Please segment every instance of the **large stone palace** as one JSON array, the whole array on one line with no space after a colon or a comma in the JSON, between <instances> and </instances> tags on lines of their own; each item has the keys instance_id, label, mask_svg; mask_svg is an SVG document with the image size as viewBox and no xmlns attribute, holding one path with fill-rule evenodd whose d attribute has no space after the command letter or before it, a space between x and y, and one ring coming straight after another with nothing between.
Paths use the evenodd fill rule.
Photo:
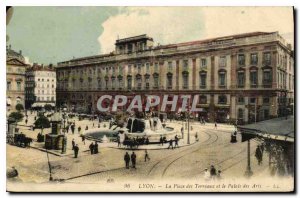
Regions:
<instances>
[{"instance_id":1,"label":"large stone palace","mask_svg":"<svg viewBox=\"0 0 300 198\"><path fill-rule=\"evenodd\" d=\"M242 123L247 123L285 115L293 111L294 87L294 66L293 51L290 45L276 32L253 32L204 40L166 45L154 45L153 38L143 35L116 40L114 51L108 54L80 58L58 63L57 68L57 104L67 106L70 110L93 113L97 113L97 99L104 94L116 95L121 94L133 98L135 94L145 95L150 94L160 95L169 94L170 101L175 94L199 95L198 107L202 109L195 116L212 122L216 121L220 122L235 121ZM168 107L165 112L168 113Z\"/></svg>"}]
</instances>

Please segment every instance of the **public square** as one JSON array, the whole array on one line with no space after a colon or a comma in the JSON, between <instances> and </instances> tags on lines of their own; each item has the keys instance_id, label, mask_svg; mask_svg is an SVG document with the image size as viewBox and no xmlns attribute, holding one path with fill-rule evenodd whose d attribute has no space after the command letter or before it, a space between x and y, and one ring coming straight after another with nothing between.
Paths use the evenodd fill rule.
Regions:
<instances>
[{"instance_id":1,"label":"public square","mask_svg":"<svg viewBox=\"0 0 300 198\"><path fill-rule=\"evenodd\" d=\"M214 124L208 122L204 125L194 121L190 123L192 130L190 130L190 144L187 145L188 131L185 127L186 122L180 121L167 121L167 126L172 126L179 134L182 125L184 129L184 139L179 139L179 148L168 149L168 142L162 146L158 144L143 145L138 148L133 150L122 147L117 147L117 142L105 143L99 143L99 154L90 155L89 145L93 141L86 139L84 144L76 128L74 135L70 132L66 133L67 139L67 153L62 155L60 150L49 150L49 161L51 168L51 173L54 181L62 183L78 184L95 184L107 181L141 181L170 180L174 179L204 181L204 172L205 168L209 169L211 165L215 166L216 170L221 170L221 180L225 181L229 179L246 179L245 174L247 163L247 142L241 142L241 137L239 133L237 136L237 143L230 143L231 134L235 129L234 125L218 124L216 129ZM7 144L7 161L7 167L14 167L18 170L19 178L8 179L8 184L16 182L37 183L49 183L49 179L50 175L47 154L44 148L44 143L36 143L36 136L41 129L32 130L29 126L33 124L35 113L31 114L29 112L27 127L24 121L18 123L19 130L27 136L32 137L34 141L29 148L23 148ZM264 178L270 177L268 153L264 153L262 164L259 166L254 153L257 146L262 143L253 138L250 142L250 153L251 169L253 172L251 179ZM137 156L136 169L126 169L124 159L125 152L131 153L134 151ZM86 119L79 121L78 118L74 118L76 126L80 126L84 129L87 125L90 129L98 127L98 120L93 121ZM74 158L71 141L74 139L79 146L79 153L78 158ZM149 154L150 160L145 161L145 149L147 149ZM106 126L108 130L109 122L101 122L100 127ZM42 130L44 134L49 133L51 128ZM200 141L196 141L195 136L196 132Z\"/></svg>"}]
</instances>

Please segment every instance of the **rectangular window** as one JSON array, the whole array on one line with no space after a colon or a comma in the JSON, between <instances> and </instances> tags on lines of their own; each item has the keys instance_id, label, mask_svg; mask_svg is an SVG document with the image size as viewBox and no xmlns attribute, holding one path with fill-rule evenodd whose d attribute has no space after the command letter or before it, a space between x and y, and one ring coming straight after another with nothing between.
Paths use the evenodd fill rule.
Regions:
<instances>
[{"instance_id":1,"label":"rectangular window","mask_svg":"<svg viewBox=\"0 0 300 198\"><path fill-rule=\"evenodd\" d=\"M21 91L21 82L17 82L17 91Z\"/></svg>"},{"instance_id":2,"label":"rectangular window","mask_svg":"<svg viewBox=\"0 0 300 198\"><path fill-rule=\"evenodd\" d=\"M132 80L133 79L129 78L127 80L127 85L128 89L132 89Z\"/></svg>"},{"instance_id":3,"label":"rectangular window","mask_svg":"<svg viewBox=\"0 0 300 198\"><path fill-rule=\"evenodd\" d=\"M158 76L155 76L154 79L154 88L158 88L159 84L159 80Z\"/></svg>"},{"instance_id":4,"label":"rectangular window","mask_svg":"<svg viewBox=\"0 0 300 198\"><path fill-rule=\"evenodd\" d=\"M269 104L270 102L270 98L269 97L265 97L264 99L263 97L263 104Z\"/></svg>"},{"instance_id":5,"label":"rectangular window","mask_svg":"<svg viewBox=\"0 0 300 198\"><path fill-rule=\"evenodd\" d=\"M263 84L266 85L271 85L272 83L272 76L271 71L264 71L263 74Z\"/></svg>"},{"instance_id":6,"label":"rectangular window","mask_svg":"<svg viewBox=\"0 0 300 198\"><path fill-rule=\"evenodd\" d=\"M112 89L115 89L116 85L115 87L115 78L112 78Z\"/></svg>"},{"instance_id":7,"label":"rectangular window","mask_svg":"<svg viewBox=\"0 0 300 198\"><path fill-rule=\"evenodd\" d=\"M146 72L149 73L150 71L150 64L148 63L146 63Z\"/></svg>"},{"instance_id":8,"label":"rectangular window","mask_svg":"<svg viewBox=\"0 0 300 198\"><path fill-rule=\"evenodd\" d=\"M263 61L264 65L270 65L271 63L271 53L269 52L265 52L263 55Z\"/></svg>"},{"instance_id":9,"label":"rectangular window","mask_svg":"<svg viewBox=\"0 0 300 198\"><path fill-rule=\"evenodd\" d=\"M141 90L142 86L142 80L143 79L139 78L135 80L137 80L137 89L140 90Z\"/></svg>"},{"instance_id":10,"label":"rectangular window","mask_svg":"<svg viewBox=\"0 0 300 198\"><path fill-rule=\"evenodd\" d=\"M123 71L123 70L122 66L119 66L119 75L122 75Z\"/></svg>"},{"instance_id":11,"label":"rectangular window","mask_svg":"<svg viewBox=\"0 0 300 198\"><path fill-rule=\"evenodd\" d=\"M145 88L148 90L150 88L149 77L146 77L145 84Z\"/></svg>"},{"instance_id":12,"label":"rectangular window","mask_svg":"<svg viewBox=\"0 0 300 198\"><path fill-rule=\"evenodd\" d=\"M226 67L226 56L222 56L221 58L220 56L219 63L219 67Z\"/></svg>"},{"instance_id":13,"label":"rectangular window","mask_svg":"<svg viewBox=\"0 0 300 198\"><path fill-rule=\"evenodd\" d=\"M250 104L255 104L256 100L256 98L250 98Z\"/></svg>"},{"instance_id":14,"label":"rectangular window","mask_svg":"<svg viewBox=\"0 0 300 198\"><path fill-rule=\"evenodd\" d=\"M200 88L206 88L206 77L207 77L206 73L202 73L201 75L200 73Z\"/></svg>"},{"instance_id":15,"label":"rectangular window","mask_svg":"<svg viewBox=\"0 0 300 198\"><path fill-rule=\"evenodd\" d=\"M238 75L238 87L244 87L245 83L245 73L243 72L239 72Z\"/></svg>"},{"instance_id":16,"label":"rectangular window","mask_svg":"<svg viewBox=\"0 0 300 198\"><path fill-rule=\"evenodd\" d=\"M183 75L183 89L188 89L188 82L189 80L188 75Z\"/></svg>"},{"instance_id":17,"label":"rectangular window","mask_svg":"<svg viewBox=\"0 0 300 198\"><path fill-rule=\"evenodd\" d=\"M238 97L238 104L244 104L244 97Z\"/></svg>"},{"instance_id":18,"label":"rectangular window","mask_svg":"<svg viewBox=\"0 0 300 198\"><path fill-rule=\"evenodd\" d=\"M172 84L173 86L172 82L173 84L172 80L172 76L168 76L167 79L167 87L168 89L172 89Z\"/></svg>"},{"instance_id":19,"label":"rectangular window","mask_svg":"<svg viewBox=\"0 0 300 198\"><path fill-rule=\"evenodd\" d=\"M138 64L137 69L138 67L138 72L140 75L141 71L141 64Z\"/></svg>"},{"instance_id":20,"label":"rectangular window","mask_svg":"<svg viewBox=\"0 0 300 198\"><path fill-rule=\"evenodd\" d=\"M7 90L11 90L11 82L7 82Z\"/></svg>"},{"instance_id":21,"label":"rectangular window","mask_svg":"<svg viewBox=\"0 0 300 198\"><path fill-rule=\"evenodd\" d=\"M206 59L202 58L204 59L201 59L201 67L206 67L207 65Z\"/></svg>"},{"instance_id":22,"label":"rectangular window","mask_svg":"<svg viewBox=\"0 0 300 198\"><path fill-rule=\"evenodd\" d=\"M245 55L243 54L239 54L238 57L238 62L239 66L245 66Z\"/></svg>"},{"instance_id":23,"label":"rectangular window","mask_svg":"<svg viewBox=\"0 0 300 198\"><path fill-rule=\"evenodd\" d=\"M121 79L119 79L119 89L122 89L123 85L123 80Z\"/></svg>"},{"instance_id":24,"label":"rectangular window","mask_svg":"<svg viewBox=\"0 0 300 198\"><path fill-rule=\"evenodd\" d=\"M251 64L252 65L257 65L258 61L258 57L257 53L253 53L255 54L251 54L251 62L250 60Z\"/></svg>"},{"instance_id":25,"label":"rectangular window","mask_svg":"<svg viewBox=\"0 0 300 198\"><path fill-rule=\"evenodd\" d=\"M226 73L219 73L219 86L223 86L221 87L226 86Z\"/></svg>"},{"instance_id":26,"label":"rectangular window","mask_svg":"<svg viewBox=\"0 0 300 198\"><path fill-rule=\"evenodd\" d=\"M257 71L251 71L250 74L250 79L251 87L256 87L257 85Z\"/></svg>"}]
</instances>

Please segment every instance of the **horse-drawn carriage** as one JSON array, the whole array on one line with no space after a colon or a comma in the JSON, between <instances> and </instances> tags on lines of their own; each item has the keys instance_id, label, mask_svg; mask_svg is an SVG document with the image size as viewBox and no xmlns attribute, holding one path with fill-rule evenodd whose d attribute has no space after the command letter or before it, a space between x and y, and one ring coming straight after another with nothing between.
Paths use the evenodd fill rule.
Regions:
<instances>
[{"instance_id":1,"label":"horse-drawn carriage","mask_svg":"<svg viewBox=\"0 0 300 198\"><path fill-rule=\"evenodd\" d=\"M30 146L30 143L34 142L33 141L33 139L28 137L25 137L27 136L21 133L19 134L15 134L14 139L14 145L21 147L25 147L23 148Z\"/></svg>"}]
</instances>

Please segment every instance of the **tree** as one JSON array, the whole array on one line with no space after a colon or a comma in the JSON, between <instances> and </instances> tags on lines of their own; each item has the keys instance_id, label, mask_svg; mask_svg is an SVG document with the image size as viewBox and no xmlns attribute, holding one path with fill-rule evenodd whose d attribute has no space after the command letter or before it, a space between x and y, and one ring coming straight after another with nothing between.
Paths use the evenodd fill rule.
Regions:
<instances>
[{"instance_id":1,"label":"tree","mask_svg":"<svg viewBox=\"0 0 300 198\"><path fill-rule=\"evenodd\" d=\"M51 111L52 110L52 106L50 104L46 104L44 107L46 111Z\"/></svg>"},{"instance_id":2,"label":"tree","mask_svg":"<svg viewBox=\"0 0 300 198\"><path fill-rule=\"evenodd\" d=\"M17 104L16 106L16 110L19 111L24 110L24 106L21 104Z\"/></svg>"},{"instance_id":3,"label":"tree","mask_svg":"<svg viewBox=\"0 0 300 198\"><path fill-rule=\"evenodd\" d=\"M12 112L11 114L10 112L9 118L13 119L17 122L22 121L22 120L24 116L22 113L18 112Z\"/></svg>"},{"instance_id":4,"label":"tree","mask_svg":"<svg viewBox=\"0 0 300 198\"><path fill-rule=\"evenodd\" d=\"M35 124L35 128L49 128L50 126L50 122L48 118L43 115L40 115L38 119L36 120L34 124Z\"/></svg>"}]
</instances>

